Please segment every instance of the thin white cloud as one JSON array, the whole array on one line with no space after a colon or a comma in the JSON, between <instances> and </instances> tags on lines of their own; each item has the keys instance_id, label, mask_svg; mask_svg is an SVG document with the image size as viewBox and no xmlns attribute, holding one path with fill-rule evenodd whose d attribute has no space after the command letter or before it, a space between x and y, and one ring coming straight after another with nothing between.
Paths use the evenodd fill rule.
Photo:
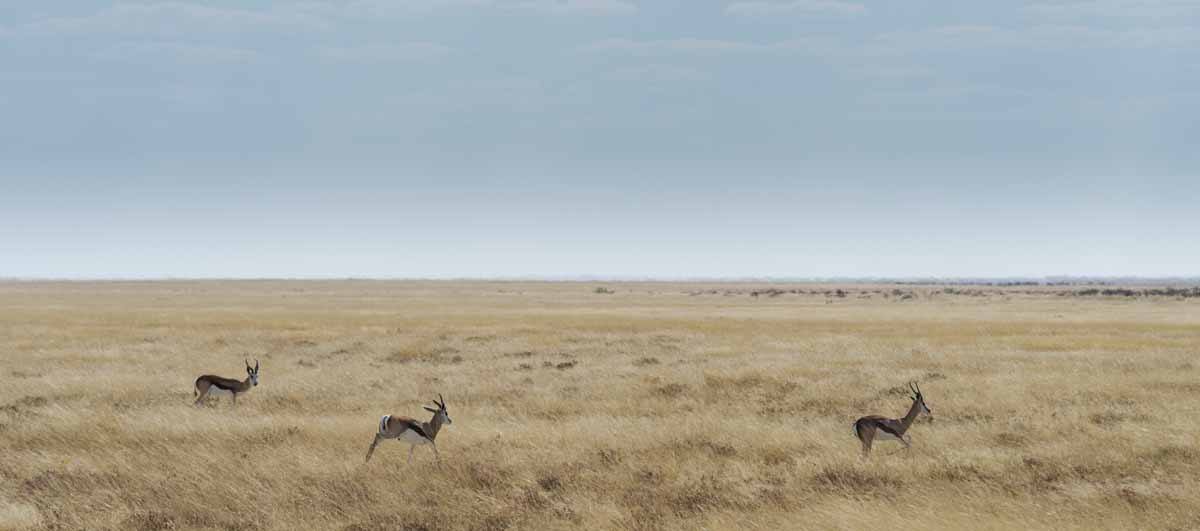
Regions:
<instances>
[{"instance_id":1,"label":"thin white cloud","mask_svg":"<svg viewBox=\"0 0 1200 531\"><path fill-rule=\"evenodd\" d=\"M866 49L873 53L887 55L920 52L945 52L972 51L984 48L998 48L1036 50L1135 49L1150 50L1195 49L1200 43L1200 27L1108 29L1088 26L1048 25L1015 28L981 25L955 25L916 31L887 33L876 36Z\"/></svg>"},{"instance_id":2,"label":"thin white cloud","mask_svg":"<svg viewBox=\"0 0 1200 531\"><path fill-rule=\"evenodd\" d=\"M352 63L373 63L427 61L441 58L451 53L451 48L440 44L428 42L408 42L406 43L377 43L358 46L344 47L325 47L318 50L318 54L321 58L337 62Z\"/></svg>"},{"instance_id":3,"label":"thin white cloud","mask_svg":"<svg viewBox=\"0 0 1200 531\"><path fill-rule=\"evenodd\" d=\"M613 39L601 40L579 48L581 52L613 54L643 57L747 55L751 54L788 56L803 55L842 61L867 61L868 65L874 59L949 53L972 55L988 50L1009 50L1020 52L1120 50L1154 52L1189 50L1200 51L1200 28L1192 26L1118 29L1089 26L1043 25L1028 27L1007 27L984 25L951 25L918 30L882 33L862 40L840 38L816 37L766 42L696 38L662 39L655 40Z\"/></svg>"},{"instance_id":4,"label":"thin white cloud","mask_svg":"<svg viewBox=\"0 0 1200 531\"><path fill-rule=\"evenodd\" d=\"M581 48L582 51L593 53L610 53L645 56L668 55L696 55L802 53L812 55L835 53L839 46L827 40L814 38L777 41L764 43L716 39L688 38L651 40L609 39L598 41Z\"/></svg>"},{"instance_id":5,"label":"thin white cloud","mask_svg":"<svg viewBox=\"0 0 1200 531\"><path fill-rule=\"evenodd\" d=\"M1030 3L1024 8L1029 12L1039 15L1053 17L1077 17L1086 16L1128 19L1134 18L1141 19L1162 19L1200 15L1200 3L1195 0L1065 0L1049 1L1043 0Z\"/></svg>"},{"instance_id":6,"label":"thin white cloud","mask_svg":"<svg viewBox=\"0 0 1200 531\"><path fill-rule=\"evenodd\" d=\"M517 2L511 7L557 14L611 15L620 15L636 13L638 9L635 3L622 0L533 0Z\"/></svg>"},{"instance_id":7,"label":"thin white cloud","mask_svg":"<svg viewBox=\"0 0 1200 531\"><path fill-rule=\"evenodd\" d=\"M703 53L707 54L761 52L772 50L772 45L768 45L737 41L688 38L679 39L651 40L611 39L602 40L584 47L584 51L597 52L615 52L642 55L648 55L682 53Z\"/></svg>"},{"instance_id":8,"label":"thin white cloud","mask_svg":"<svg viewBox=\"0 0 1200 531\"><path fill-rule=\"evenodd\" d=\"M637 13L637 4L629 0L354 0L350 1L312 0L299 6L303 11L350 18L369 16L373 17L412 14L429 14L441 11L466 10L483 10L540 13L562 15L623 15Z\"/></svg>"},{"instance_id":9,"label":"thin white cloud","mask_svg":"<svg viewBox=\"0 0 1200 531\"><path fill-rule=\"evenodd\" d=\"M253 62L263 58L261 54L252 50L231 47L198 45L169 42L126 42L103 48L89 55L93 58L106 61L142 63L149 61L167 61L171 62L221 64Z\"/></svg>"},{"instance_id":10,"label":"thin white cloud","mask_svg":"<svg viewBox=\"0 0 1200 531\"><path fill-rule=\"evenodd\" d=\"M498 0L310 0L297 5L297 9L327 17L354 18L373 18L403 15L424 15L446 10L465 10L494 7Z\"/></svg>"},{"instance_id":11,"label":"thin white cloud","mask_svg":"<svg viewBox=\"0 0 1200 531\"><path fill-rule=\"evenodd\" d=\"M623 67L613 71L609 77L616 81L630 81L660 83L699 82L711 79L711 75L698 69L673 65L654 64L650 65Z\"/></svg>"},{"instance_id":12,"label":"thin white cloud","mask_svg":"<svg viewBox=\"0 0 1200 531\"><path fill-rule=\"evenodd\" d=\"M832 15L849 16L862 15L868 13L868 8L861 4L836 0L801 0L779 1L750 0L731 3L726 8L727 13L744 16L765 16L792 13L808 15Z\"/></svg>"},{"instance_id":13,"label":"thin white cloud","mask_svg":"<svg viewBox=\"0 0 1200 531\"><path fill-rule=\"evenodd\" d=\"M121 3L86 16L47 18L9 29L7 33L15 35L41 35L52 36L102 34L172 36L184 33L231 33L260 32L264 30L301 31L324 29L328 26L321 19L302 12L277 10L267 11L215 7L179 2L163 2L150 4Z\"/></svg>"},{"instance_id":14,"label":"thin white cloud","mask_svg":"<svg viewBox=\"0 0 1200 531\"><path fill-rule=\"evenodd\" d=\"M932 79L938 74L931 68L921 66L886 64L855 64L844 67L843 71L848 79L873 83L891 84L898 83L908 83L918 80L927 80Z\"/></svg>"}]
</instances>

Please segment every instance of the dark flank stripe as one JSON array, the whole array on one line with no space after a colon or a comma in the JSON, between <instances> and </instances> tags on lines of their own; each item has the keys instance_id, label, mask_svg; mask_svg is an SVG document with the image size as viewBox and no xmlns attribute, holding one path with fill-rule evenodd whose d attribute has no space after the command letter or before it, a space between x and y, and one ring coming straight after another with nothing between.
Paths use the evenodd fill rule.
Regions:
<instances>
[{"instance_id":1,"label":"dark flank stripe","mask_svg":"<svg viewBox=\"0 0 1200 531\"><path fill-rule=\"evenodd\" d=\"M237 380L210 375L206 375L201 377L198 381L205 381L209 383L209 385L217 387L219 389L230 391L234 391L238 389L242 386L243 382Z\"/></svg>"},{"instance_id":2,"label":"dark flank stripe","mask_svg":"<svg viewBox=\"0 0 1200 531\"><path fill-rule=\"evenodd\" d=\"M893 425L894 421L888 420L875 421L876 427L898 438L902 438L902 433L898 432L898 427Z\"/></svg>"},{"instance_id":3,"label":"dark flank stripe","mask_svg":"<svg viewBox=\"0 0 1200 531\"><path fill-rule=\"evenodd\" d=\"M415 432L419 434L421 437L432 440L419 423L415 422L416 421L401 420L406 428Z\"/></svg>"},{"instance_id":4,"label":"dark flank stripe","mask_svg":"<svg viewBox=\"0 0 1200 531\"><path fill-rule=\"evenodd\" d=\"M410 417L400 416L385 416L380 423L380 435L389 439L396 439L401 437L406 431L411 431L431 443L434 442L442 423L437 421L439 417L435 416L433 421L429 422L421 422Z\"/></svg>"},{"instance_id":5,"label":"dark flank stripe","mask_svg":"<svg viewBox=\"0 0 1200 531\"><path fill-rule=\"evenodd\" d=\"M869 416L860 418L856 421L854 426L856 434L861 440L868 426L899 438L902 436L903 422L899 419L890 419L878 416Z\"/></svg>"}]
</instances>

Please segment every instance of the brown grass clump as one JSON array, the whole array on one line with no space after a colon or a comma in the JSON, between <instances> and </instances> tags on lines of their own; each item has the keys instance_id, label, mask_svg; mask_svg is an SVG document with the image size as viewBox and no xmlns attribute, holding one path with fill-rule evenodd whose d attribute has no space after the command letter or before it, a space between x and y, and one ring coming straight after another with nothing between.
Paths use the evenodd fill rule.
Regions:
<instances>
[{"instance_id":1,"label":"brown grass clump","mask_svg":"<svg viewBox=\"0 0 1200 531\"><path fill-rule=\"evenodd\" d=\"M881 521L918 529L1194 529L1200 526L1200 426L1195 396L1200 387L1200 299L1178 296L1107 296L1025 286L967 289L933 287L629 283L596 290L574 283L182 281L174 282L0 283L0 429L0 529L494 529L878 529ZM429 448L420 448L409 465L406 445L384 441L369 464L362 461L381 414L428 417L419 406L443 392L454 422L439 434L440 468ZM919 380L936 417L914 425L911 451L883 441L864 462L850 425L864 413L899 415L907 408L904 383ZM191 408L193 379L204 372L241 377L243 357L262 361L262 383L233 406L226 400Z\"/></svg>"}]
</instances>

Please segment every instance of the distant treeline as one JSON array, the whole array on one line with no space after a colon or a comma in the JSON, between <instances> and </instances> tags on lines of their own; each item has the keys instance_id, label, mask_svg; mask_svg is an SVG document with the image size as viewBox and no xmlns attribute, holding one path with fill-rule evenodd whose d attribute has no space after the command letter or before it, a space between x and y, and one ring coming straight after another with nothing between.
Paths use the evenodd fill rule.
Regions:
<instances>
[{"instance_id":1,"label":"distant treeline","mask_svg":"<svg viewBox=\"0 0 1200 531\"><path fill-rule=\"evenodd\" d=\"M894 281L889 283L900 285L939 285L962 286L997 287L1043 286L1052 287L1079 286L1107 286L1121 284L1117 282L1099 280L1059 281L1015 280L970 280L936 281L930 281Z\"/></svg>"},{"instance_id":2,"label":"distant treeline","mask_svg":"<svg viewBox=\"0 0 1200 531\"><path fill-rule=\"evenodd\" d=\"M1082 282L1078 283L1070 282L1042 282L1029 280L999 281L974 281L970 280L956 281L943 281L930 280L926 281L893 281L888 283L899 285L941 285L964 286L999 287L1022 286L1056 286L1079 285L1108 285L1102 282Z\"/></svg>"},{"instance_id":3,"label":"distant treeline","mask_svg":"<svg viewBox=\"0 0 1200 531\"><path fill-rule=\"evenodd\" d=\"M1093 288L1064 292L1060 295L1066 296L1068 295L1081 296L1109 296L1132 297L1144 297L1157 296L1191 298L1196 297L1200 298L1200 287L1182 288L1167 287L1163 288L1132 289L1126 288L1111 288L1103 289Z\"/></svg>"},{"instance_id":4,"label":"distant treeline","mask_svg":"<svg viewBox=\"0 0 1200 531\"><path fill-rule=\"evenodd\" d=\"M892 289L857 290L853 289L783 289L773 288L748 290L728 289L711 289L683 292L693 296L713 295L728 296L748 295L752 297L767 297L771 298L787 295L823 296L829 299L850 297L859 298L869 298L876 296L906 300L922 297L930 298L943 295L978 297L1023 295L1027 296L1092 297L1100 296L1115 297L1155 297L1200 298L1200 287L1189 287L1183 288L1173 287L1136 289L1130 288L1090 288L1074 290L1019 290L979 289L987 286L980 285L972 288L956 287L945 287L939 290L923 291ZM1013 286L1025 286L1029 284L999 284L992 287ZM597 288L596 293L615 293L611 290Z\"/></svg>"},{"instance_id":5,"label":"distant treeline","mask_svg":"<svg viewBox=\"0 0 1200 531\"><path fill-rule=\"evenodd\" d=\"M863 290L849 291L841 289L787 289L768 288L770 289L759 289L747 291L743 290L722 290L712 289L686 292L691 296L710 295L721 295L725 296L748 295L752 297L776 297L784 295L799 295L822 296L829 298L845 298L852 294L860 298L868 298L872 295L881 295L884 299L893 296L906 300L914 298L918 295L912 291L896 289L888 290Z\"/></svg>"}]
</instances>

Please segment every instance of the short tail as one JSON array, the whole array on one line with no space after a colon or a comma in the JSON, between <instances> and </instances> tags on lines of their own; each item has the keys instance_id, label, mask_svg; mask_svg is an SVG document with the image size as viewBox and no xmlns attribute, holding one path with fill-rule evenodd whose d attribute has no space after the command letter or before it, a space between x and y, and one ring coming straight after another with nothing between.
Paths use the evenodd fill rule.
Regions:
<instances>
[{"instance_id":1,"label":"short tail","mask_svg":"<svg viewBox=\"0 0 1200 531\"><path fill-rule=\"evenodd\" d=\"M387 428L387 424L390 419L390 415L384 415L380 421L378 433L383 434Z\"/></svg>"}]
</instances>

